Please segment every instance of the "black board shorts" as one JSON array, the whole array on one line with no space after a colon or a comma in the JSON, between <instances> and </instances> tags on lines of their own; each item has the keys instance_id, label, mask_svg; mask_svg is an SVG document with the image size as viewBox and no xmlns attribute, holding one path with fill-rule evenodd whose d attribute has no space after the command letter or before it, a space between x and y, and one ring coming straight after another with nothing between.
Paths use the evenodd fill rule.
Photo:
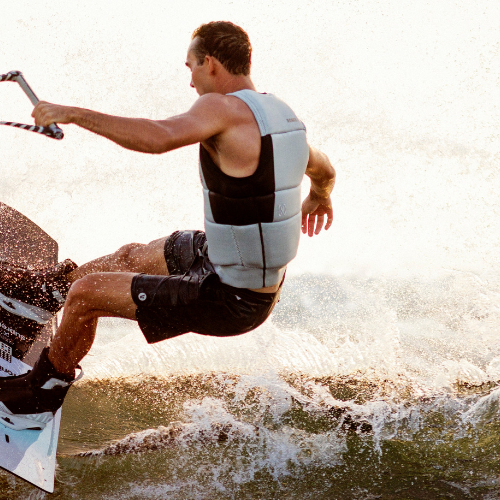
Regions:
<instances>
[{"instance_id":1,"label":"black board shorts","mask_svg":"<svg viewBox=\"0 0 500 500\"><path fill-rule=\"evenodd\" d=\"M137 306L136 317L139 325L148 343L153 343L190 332L214 336L234 336L253 330L265 321L272 311L279 298L281 288L275 293L262 293L230 286L221 282L208 257L205 232L200 231L176 231L166 239L164 253L169 273L168 277L142 274L134 276L131 288L132 298Z\"/></svg>"}]
</instances>

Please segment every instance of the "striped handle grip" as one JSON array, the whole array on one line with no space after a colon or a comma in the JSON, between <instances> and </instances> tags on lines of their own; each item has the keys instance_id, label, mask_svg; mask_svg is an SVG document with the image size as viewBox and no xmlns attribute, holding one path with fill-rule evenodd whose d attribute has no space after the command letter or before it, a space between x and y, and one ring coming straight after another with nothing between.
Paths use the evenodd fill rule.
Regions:
<instances>
[{"instance_id":1,"label":"striped handle grip","mask_svg":"<svg viewBox=\"0 0 500 500\"><path fill-rule=\"evenodd\" d=\"M43 127L34 125L30 125L14 122L0 121L0 125L4 125L11 126L35 132L55 139L60 140L64 137L64 134L57 124L51 124L47 127ZM34 106L39 102L39 100L24 78L20 71L10 71L12 72L0 75L0 82L5 81L13 81L18 83L26 94Z\"/></svg>"}]
</instances>

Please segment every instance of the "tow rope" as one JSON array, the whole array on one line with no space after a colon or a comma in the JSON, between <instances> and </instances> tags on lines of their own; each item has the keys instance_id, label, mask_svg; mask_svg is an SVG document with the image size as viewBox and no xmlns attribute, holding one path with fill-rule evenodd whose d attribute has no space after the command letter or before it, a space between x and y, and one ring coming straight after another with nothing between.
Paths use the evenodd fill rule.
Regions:
<instances>
[{"instance_id":1,"label":"tow rope","mask_svg":"<svg viewBox=\"0 0 500 500\"><path fill-rule=\"evenodd\" d=\"M6 125L34 132L59 140L61 140L64 136L63 132L58 125L54 123L46 127L25 124L14 122L0 121L0 125ZM35 107L39 100L24 78L20 71L11 71L8 73L0 75L0 82L9 81L17 82Z\"/></svg>"}]
</instances>

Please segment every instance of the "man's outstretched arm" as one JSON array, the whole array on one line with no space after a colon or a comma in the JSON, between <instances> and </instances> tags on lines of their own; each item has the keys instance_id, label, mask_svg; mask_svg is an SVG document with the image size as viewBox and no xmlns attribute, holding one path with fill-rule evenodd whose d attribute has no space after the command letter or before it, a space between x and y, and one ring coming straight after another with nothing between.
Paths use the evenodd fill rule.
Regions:
<instances>
[{"instance_id":1,"label":"man's outstretched arm","mask_svg":"<svg viewBox=\"0 0 500 500\"><path fill-rule=\"evenodd\" d=\"M190 110L186 113L163 120L155 120L114 116L82 108L57 105L41 101L35 108L32 114L37 125L45 126L51 123L67 124L72 123L104 137L130 150L154 154L160 154L181 147L203 141L223 131L227 125L226 102L217 94L207 94L197 100Z\"/></svg>"},{"instance_id":2,"label":"man's outstretched arm","mask_svg":"<svg viewBox=\"0 0 500 500\"><path fill-rule=\"evenodd\" d=\"M306 173L311 181L311 187L310 192L302 204L302 232L309 235L311 237L315 234L319 234L326 220L325 230L329 229L333 220L332 202L330 196L335 184L336 173L327 156L323 153L309 146L309 158Z\"/></svg>"}]
</instances>

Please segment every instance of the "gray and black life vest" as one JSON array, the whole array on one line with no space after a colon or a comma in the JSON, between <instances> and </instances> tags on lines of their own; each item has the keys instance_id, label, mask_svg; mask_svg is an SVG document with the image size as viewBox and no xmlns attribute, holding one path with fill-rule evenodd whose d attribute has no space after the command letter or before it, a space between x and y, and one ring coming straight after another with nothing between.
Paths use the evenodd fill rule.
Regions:
<instances>
[{"instance_id":1,"label":"gray and black life vest","mask_svg":"<svg viewBox=\"0 0 500 500\"><path fill-rule=\"evenodd\" d=\"M261 151L258 167L253 175L241 178L232 177L224 173L216 166L206 149L200 143L200 172L204 195L205 229L208 245L208 254L222 282L235 287L255 289L275 285L281 281L287 264L296 256L300 237L301 223L301 201L300 186L307 166L309 151L306 139L305 127L287 104L270 94L261 94L247 89L227 95L236 96L247 104L255 116L261 135Z\"/></svg>"}]
</instances>

